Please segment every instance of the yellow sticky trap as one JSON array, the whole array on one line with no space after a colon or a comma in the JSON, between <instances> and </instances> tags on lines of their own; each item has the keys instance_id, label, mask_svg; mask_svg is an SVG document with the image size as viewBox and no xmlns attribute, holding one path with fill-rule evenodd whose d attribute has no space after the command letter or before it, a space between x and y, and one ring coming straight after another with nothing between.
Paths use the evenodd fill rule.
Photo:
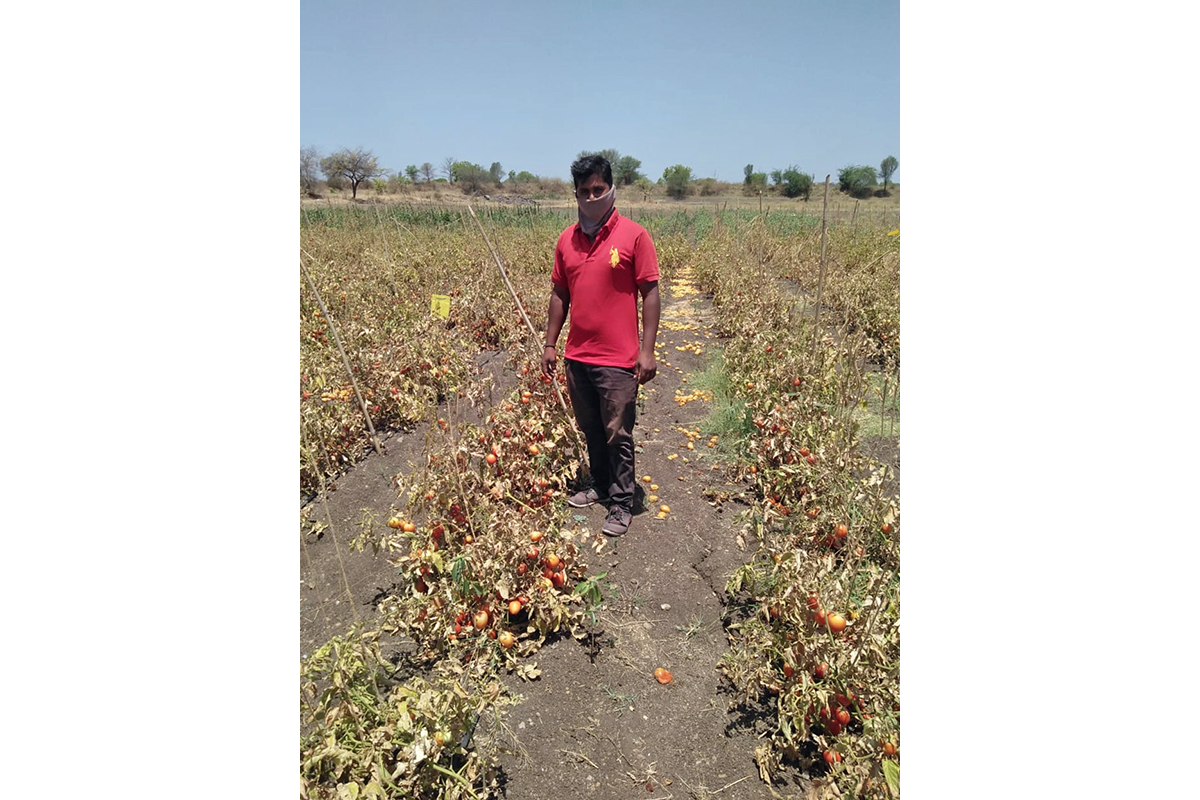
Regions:
<instances>
[{"instance_id":1,"label":"yellow sticky trap","mask_svg":"<svg viewBox=\"0 0 1200 800\"><path fill-rule=\"evenodd\" d=\"M450 308L450 296L433 294L431 304L431 313L432 313L444 319L448 319Z\"/></svg>"}]
</instances>

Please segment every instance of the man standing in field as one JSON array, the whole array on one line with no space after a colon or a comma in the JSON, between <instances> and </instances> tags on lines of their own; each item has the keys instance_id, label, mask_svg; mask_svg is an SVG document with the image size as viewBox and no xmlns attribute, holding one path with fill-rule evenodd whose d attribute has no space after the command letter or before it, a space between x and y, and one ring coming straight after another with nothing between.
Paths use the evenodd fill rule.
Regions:
<instances>
[{"instance_id":1,"label":"man standing in field","mask_svg":"<svg viewBox=\"0 0 1200 800\"><path fill-rule=\"evenodd\" d=\"M611 164L603 156L580 157L571 167L580 220L563 231L556 243L542 372L548 376L556 370L556 343L569 310L571 325L564 353L568 389L578 424L586 437L592 484L568 498L569 505L582 508L601 501L610 507L602 532L616 537L626 532L631 522L635 483L633 428L638 385L652 379L657 372L654 351L660 312L657 254L647 230L616 212ZM637 294L642 295L642 338L638 345Z\"/></svg>"}]
</instances>

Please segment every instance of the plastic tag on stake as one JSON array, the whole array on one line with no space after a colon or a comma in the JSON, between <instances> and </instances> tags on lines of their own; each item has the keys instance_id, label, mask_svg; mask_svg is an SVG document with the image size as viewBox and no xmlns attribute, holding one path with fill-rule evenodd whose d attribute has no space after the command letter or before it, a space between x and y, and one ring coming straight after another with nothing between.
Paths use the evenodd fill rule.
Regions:
<instances>
[{"instance_id":1,"label":"plastic tag on stake","mask_svg":"<svg viewBox=\"0 0 1200 800\"><path fill-rule=\"evenodd\" d=\"M445 295L432 294L431 313L438 316L443 319L448 319L450 308L450 297Z\"/></svg>"}]
</instances>

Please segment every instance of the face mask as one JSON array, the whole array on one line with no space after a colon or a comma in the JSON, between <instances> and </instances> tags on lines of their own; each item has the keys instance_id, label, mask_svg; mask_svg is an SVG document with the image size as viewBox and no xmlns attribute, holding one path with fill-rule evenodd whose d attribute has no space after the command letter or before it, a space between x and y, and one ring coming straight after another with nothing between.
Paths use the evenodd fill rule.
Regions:
<instances>
[{"instance_id":1,"label":"face mask","mask_svg":"<svg viewBox=\"0 0 1200 800\"><path fill-rule=\"evenodd\" d=\"M604 194L597 198L585 200L577 197L579 224L584 233L589 236L593 236L597 233L615 202L615 185Z\"/></svg>"}]
</instances>

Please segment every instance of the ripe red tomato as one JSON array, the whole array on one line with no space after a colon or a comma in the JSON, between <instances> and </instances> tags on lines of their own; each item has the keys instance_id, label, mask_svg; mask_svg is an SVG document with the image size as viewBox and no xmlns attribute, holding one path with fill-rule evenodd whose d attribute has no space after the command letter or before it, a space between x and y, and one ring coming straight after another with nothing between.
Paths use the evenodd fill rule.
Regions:
<instances>
[{"instance_id":1,"label":"ripe red tomato","mask_svg":"<svg viewBox=\"0 0 1200 800\"><path fill-rule=\"evenodd\" d=\"M814 670L814 675L817 680L821 680L825 678L829 669L827 664L822 662L823 663L818 664Z\"/></svg>"},{"instance_id":2,"label":"ripe red tomato","mask_svg":"<svg viewBox=\"0 0 1200 800\"><path fill-rule=\"evenodd\" d=\"M831 766L835 763L838 763L842 761L842 755L837 750L825 750L823 756L826 763Z\"/></svg>"},{"instance_id":3,"label":"ripe red tomato","mask_svg":"<svg viewBox=\"0 0 1200 800\"><path fill-rule=\"evenodd\" d=\"M839 523L835 529L835 535L840 538L842 538L848 535L848 526L843 523Z\"/></svg>"},{"instance_id":4,"label":"ripe red tomato","mask_svg":"<svg viewBox=\"0 0 1200 800\"><path fill-rule=\"evenodd\" d=\"M850 713L846 709L842 708L836 712L835 718L837 722L844 726L850 723L851 717Z\"/></svg>"},{"instance_id":5,"label":"ripe red tomato","mask_svg":"<svg viewBox=\"0 0 1200 800\"><path fill-rule=\"evenodd\" d=\"M810 455L810 450L806 447L800 447L800 455L806 457Z\"/></svg>"}]
</instances>

